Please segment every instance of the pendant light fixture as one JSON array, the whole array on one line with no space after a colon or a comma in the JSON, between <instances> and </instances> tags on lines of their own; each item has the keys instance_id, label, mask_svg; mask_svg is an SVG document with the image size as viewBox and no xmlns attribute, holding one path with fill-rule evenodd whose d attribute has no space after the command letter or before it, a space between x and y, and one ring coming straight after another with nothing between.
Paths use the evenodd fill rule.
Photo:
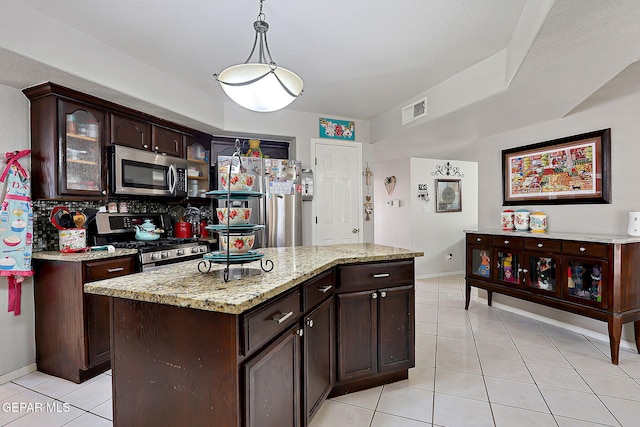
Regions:
<instances>
[{"instance_id":1,"label":"pendant light fixture","mask_svg":"<svg viewBox=\"0 0 640 427\"><path fill-rule=\"evenodd\" d=\"M248 58L244 63L226 68L220 73L214 75L227 95L236 103L250 110L261 112L267 112L279 110L285 107L295 100L303 92L303 83L301 78L292 71L278 66L273 60L267 42L267 33L269 26L265 20L265 16L262 10L264 0L260 0L260 10L256 20L253 24L254 29L256 33L253 46ZM251 62L257 48L257 61Z\"/></svg>"}]
</instances>

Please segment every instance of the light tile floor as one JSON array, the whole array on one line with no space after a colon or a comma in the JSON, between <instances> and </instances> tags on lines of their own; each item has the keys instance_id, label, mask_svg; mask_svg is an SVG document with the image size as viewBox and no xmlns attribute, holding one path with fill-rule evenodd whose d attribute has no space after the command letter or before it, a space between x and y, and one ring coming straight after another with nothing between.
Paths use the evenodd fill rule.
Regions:
<instances>
[{"instance_id":1,"label":"light tile floor","mask_svg":"<svg viewBox=\"0 0 640 427\"><path fill-rule=\"evenodd\" d=\"M473 301L468 311L464 310L464 283L462 275L416 281L416 367L411 369L408 380L327 400L313 421L311 427L359 427L517 426L564 427L619 426L634 427L640 425L640 355L621 348L620 365L610 364L608 343L594 340L568 330L536 321ZM0 426L99 427L112 426L111 379L110 371L80 385L35 372L0 386Z\"/></svg>"}]
</instances>

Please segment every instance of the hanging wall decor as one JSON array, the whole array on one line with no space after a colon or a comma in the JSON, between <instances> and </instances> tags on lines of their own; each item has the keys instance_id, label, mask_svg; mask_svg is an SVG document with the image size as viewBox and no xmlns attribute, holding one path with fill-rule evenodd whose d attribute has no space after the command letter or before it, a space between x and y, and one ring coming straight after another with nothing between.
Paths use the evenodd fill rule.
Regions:
<instances>
[{"instance_id":1,"label":"hanging wall decor","mask_svg":"<svg viewBox=\"0 0 640 427\"><path fill-rule=\"evenodd\" d=\"M321 138L327 138L347 140L355 140L355 121L347 121L334 119L320 118L319 121L319 134Z\"/></svg>"},{"instance_id":2,"label":"hanging wall decor","mask_svg":"<svg viewBox=\"0 0 640 427\"><path fill-rule=\"evenodd\" d=\"M385 177L384 184L387 192L389 196L391 196L394 190L396 182L396 180L395 176Z\"/></svg>"},{"instance_id":3,"label":"hanging wall decor","mask_svg":"<svg viewBox=\"0 0 640 427\"><path fill-rule=\"evenodd\" d=\"M430 174L433 176L453 176L464 177L464 174L460 173L460 168L454 166L449 162L447 162L442 165L437 165L435 171Z\"/></svg>"},{"instance_id":4,"label":"hanging wall decor","mask_svg":"<svg viewBox=\"0 0 640 427\"><path fill-rule=\"evenodd\" d=\"M610 203L611 184L610 179L610 128L597 131L502 151L503 187L503 205L547 204Z\"/></svg>"},{"instance_id":5,"label":"hanging wall decor","mask_svg":"<svg viewBox=\"0 0 640 427\"><path fill-rule=\"evenodd\" d=\"M461 181L462 180L454 179L438 179L436 182L436 212L462 212Z\"/></svg>"}]
</instances>

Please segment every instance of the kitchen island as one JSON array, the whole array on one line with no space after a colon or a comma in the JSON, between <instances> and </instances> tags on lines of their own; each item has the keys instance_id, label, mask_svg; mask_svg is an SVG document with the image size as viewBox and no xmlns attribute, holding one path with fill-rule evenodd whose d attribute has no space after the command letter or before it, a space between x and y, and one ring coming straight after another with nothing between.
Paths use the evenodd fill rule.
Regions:
<instances>
[{"instance_id":1,"label":"kitchen island","mask_svg":"<svg viewBox=\"0 0 640 427\"><path fill-rule=\"evenodd\" d=\"M188 425L201 426L307 426L327 395L345 393L407 378L408 369L415 364L414 257L423 256L420 252L371 244L263 249L266 258L274 262L273 271L224 283L221 275L222 265L214 265L209 273L198 272L198 260L173 267L85 284L85 293L109 296L111 301L111 353L112 357L114 426ZM245 266L259 269L259 261Z\"/></svg>"}]
</instances>

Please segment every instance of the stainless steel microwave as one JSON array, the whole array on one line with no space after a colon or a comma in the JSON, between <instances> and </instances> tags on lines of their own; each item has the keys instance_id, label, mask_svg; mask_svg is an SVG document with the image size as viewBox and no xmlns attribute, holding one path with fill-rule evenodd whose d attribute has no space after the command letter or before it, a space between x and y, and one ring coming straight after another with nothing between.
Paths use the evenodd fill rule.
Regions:
<instances>
[{"instance_id":1,"label":"stainless steel microwave","mask_svg":"<svg viewBox=\"0 0 640 427\"><path fill-rule=\"evenodd\" d=\"M110 148L109 164L110 189L113 194L120 195L164 196L175 197L187 197L187 159L163 155L159 153L145 151L123 146L114 145Z\"/></svg>"}]
</instances>

